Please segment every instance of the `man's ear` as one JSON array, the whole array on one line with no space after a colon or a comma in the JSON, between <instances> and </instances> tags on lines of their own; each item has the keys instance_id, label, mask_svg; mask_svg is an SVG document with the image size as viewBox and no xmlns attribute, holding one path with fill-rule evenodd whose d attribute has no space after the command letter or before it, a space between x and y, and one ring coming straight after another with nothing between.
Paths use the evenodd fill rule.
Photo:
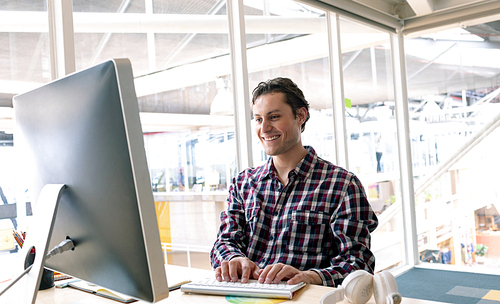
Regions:
<instances>
[{"instance_id":1,"label":"man's ear","mask_svg":"<svg viewBox=\"0 0 500 304\"><path fill-rule=\"evenodd\" d=\"M296 114L297 119L299 120L301 126L306 120L307 114L307 109L304 107L297 109Z\"/></svg>"}]
</instances>

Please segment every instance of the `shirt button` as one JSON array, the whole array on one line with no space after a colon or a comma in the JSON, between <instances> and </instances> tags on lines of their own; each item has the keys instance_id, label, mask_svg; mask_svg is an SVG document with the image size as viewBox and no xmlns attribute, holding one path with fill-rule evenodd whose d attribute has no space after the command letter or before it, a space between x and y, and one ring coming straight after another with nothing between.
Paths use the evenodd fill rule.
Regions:
<instances>
[{"instance_id":1,"label":"shirt button","mask_svg":"<svg viewBox=\"0 0 500 304\"><path fill-rule=\"evenodd\" d=\"M270 236L269 239L271 241L275 238L272 236Z\"/></svg>"},{"instance_id":2,"label":"shirt button","mask_svg":"<svg viewBox=\"0 0 500 304\"><path fill-rule=\"evenodd\" d=\"M277 216L279 213L280 212L276 211L274 212L274 216Z\"/></svg>"}]
</instances>

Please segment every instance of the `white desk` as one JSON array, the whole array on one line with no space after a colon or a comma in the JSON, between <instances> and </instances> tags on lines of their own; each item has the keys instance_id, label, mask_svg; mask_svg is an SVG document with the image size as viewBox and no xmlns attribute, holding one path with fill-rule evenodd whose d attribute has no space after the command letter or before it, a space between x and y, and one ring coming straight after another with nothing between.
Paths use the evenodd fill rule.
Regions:
<instances>
[{"instance_id":1,"label":"white desk","mask_svg":"<svg viewBox=\"0 0 500 304\"><path fill-rule=\"evenodd\" d=\"M51 288L51 289L40 291L38 293L36 304L77 304L80 300L85 300L84 304L118 304L119 302L113 301L71 288ZM161 304L169 304L173 303L178 304L220 304L218 303L226 304L230 303L222 296L213 296L186 294L179 290L171 291L168 298L157 303ZM296 293L293 299L283 303L312 304L319 303L320 298L326 293L332 290L333 288L315 285L307 285ZM188 268L184 267L168 265L166 268L167 272L167 281L172 283L187 279L198 279L213 275L212 271ZM444 303L415 299L403 298L403 304L442 304ZM368 303L375 304L373 297ZM133 302L139 304L144 302Z\"/></svg>"}]
</instances>

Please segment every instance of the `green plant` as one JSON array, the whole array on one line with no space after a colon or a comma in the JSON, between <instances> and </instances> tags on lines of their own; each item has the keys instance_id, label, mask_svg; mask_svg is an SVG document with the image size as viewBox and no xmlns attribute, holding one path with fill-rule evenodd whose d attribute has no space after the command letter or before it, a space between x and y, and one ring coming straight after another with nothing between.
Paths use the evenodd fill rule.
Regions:
<instances>
[{"instance_id":1,"label":"green plant","mask_svg":"<svg viewBox=\"0 0 500 304\"><path fill-rule=\"evenodd\" d=\"M394 195L390 195L388 199L385 202L386 204L391 205L396 201L396 196Z\"/></svg>"},{"instance_id":2,"label":"green plant","mask_svg":"<svg viewBox=\"0 0 500 304\"><path fill-rule=\"evenodd\" d=\"M488 248L486 245L482 244L477 244L476 247L476 255L481 256L485 256L487 252Z\"/></svg>"}]
</instances>

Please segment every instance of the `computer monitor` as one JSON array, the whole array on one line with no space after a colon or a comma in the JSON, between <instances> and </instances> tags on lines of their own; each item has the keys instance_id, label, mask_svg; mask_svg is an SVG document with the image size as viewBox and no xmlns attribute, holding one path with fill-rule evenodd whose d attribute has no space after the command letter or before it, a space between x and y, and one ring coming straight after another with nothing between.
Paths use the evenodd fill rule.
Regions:
<instances>
[{"instance_id":1,"label":"computer monitor","mask_svg":"<svg viewBox=\"0 0 500 304\"><path fill-rule=\"evenodd\" d=\"M60 197L48 248L52 248L67 238L71 238L75 245L75 249L55 256L45 261L45 267L148 302L155 302L168 297L168 289L151 184L147 165L137 99L135 92L131 65L129 59L114 59L54 81L41 87L13 98L16 122L15 143L21 155L21 162L28 168L23 170L23 177L32 199L36 200L42 188L48 184L62 184L66 185ZM42 202L33 201L35 211L39 209Z\"/></svg>"}]
</instances>

